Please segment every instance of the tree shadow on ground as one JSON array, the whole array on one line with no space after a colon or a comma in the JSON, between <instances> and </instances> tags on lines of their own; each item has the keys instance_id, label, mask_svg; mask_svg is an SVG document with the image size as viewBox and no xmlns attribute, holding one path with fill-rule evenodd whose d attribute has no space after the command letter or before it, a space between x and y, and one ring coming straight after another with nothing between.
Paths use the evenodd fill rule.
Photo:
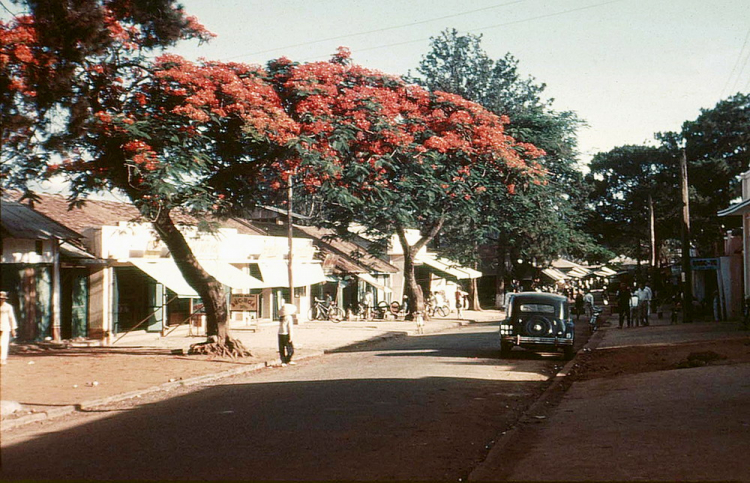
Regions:
<instances>
[{"instance_id":1,"label":"tree shadow on ground","mask_svg":"<svg viewBox=\"0 0 750 483\"><path fill-rule=\"evenodd\" d=\"M216 386L119 412L106 418L3 448L2 479L155 480L375 480L459 480L485 458L490 444L500 432L507 429L544 385L538 381L506 381L453 377L426 377L414 379L341 379L295 382L266 382Z\"/></svg>"}]
</instances>

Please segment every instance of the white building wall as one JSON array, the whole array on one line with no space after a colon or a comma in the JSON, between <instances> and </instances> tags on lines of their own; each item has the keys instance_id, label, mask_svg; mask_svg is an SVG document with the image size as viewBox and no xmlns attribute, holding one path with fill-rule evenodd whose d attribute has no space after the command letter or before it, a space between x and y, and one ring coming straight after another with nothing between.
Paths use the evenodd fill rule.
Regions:
<instances>
[{"instance_id":1,"label":"white building wall","mask_svg":"<svg viewBox=\"0 0 750 483\"><path fill-rule=\"evenodd\" d=\"M57 240L39 240L8 238L4 238L2 244L3 248L2 253L2 263L7 264L52 264L55 260L53 243ZM41 253L37 253L37 241L40 241L42 245Z\"/></svg>"}]
</instances>

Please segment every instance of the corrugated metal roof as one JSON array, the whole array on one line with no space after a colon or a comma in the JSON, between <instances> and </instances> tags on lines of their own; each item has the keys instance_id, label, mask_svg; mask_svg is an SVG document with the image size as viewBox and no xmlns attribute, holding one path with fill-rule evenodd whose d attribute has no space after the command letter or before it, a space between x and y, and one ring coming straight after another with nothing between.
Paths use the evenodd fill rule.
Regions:
<instances>
[{"instance_id":1,"label":"corrugated metal roof","mask_svg":"<svg viewBox=\"0 0 750 483\"><path fill-rule=\"evenodd\" d=\"M350 264L360 267L356 272L352 271L351 273L364 272L396 273L400 270L391 264L366 252L362 247L353 241L345 240L335 237L335 231L307 226L296 226L295 228L305 233L316 240L321 250L338 255L339 258L347 260Z\"/></svg>"},{"instance_id":2,"label":"corrugated metal roof","mask_svg":"<svg viewBox=\"0 0 750 483\"><path fill-rule=\"evenodd\" d=\"M0 218L4 235L21 239L61 239L66 240L82 238L82 235L58 223L41 213L23 204L10 201L0 200Z\"/></svg>"},{"instance_id":3,"label":"corrugated metal roof","mask_svg":"<svg viewBox=\"0 0 750 483\"><path fill-rule=\"evenodd\" d=\"M98 228L102 226L115 225L119 222L149 223L131 203L118 201L87 199L83 205L71 208L67 199L60 195L44 193L38 193L39 199L34 205L35 210L64 225L71 229L81 232L88 228ZM234 228L241 234L258 234L258 230L251 230L246 226L232 219L218 219L207 215L207 221L216 223L225 228ZM174 222L181 225L196 225L199 221L194 217L186 214L176 209L172 214Z\"/></svg>"}]
</instances>

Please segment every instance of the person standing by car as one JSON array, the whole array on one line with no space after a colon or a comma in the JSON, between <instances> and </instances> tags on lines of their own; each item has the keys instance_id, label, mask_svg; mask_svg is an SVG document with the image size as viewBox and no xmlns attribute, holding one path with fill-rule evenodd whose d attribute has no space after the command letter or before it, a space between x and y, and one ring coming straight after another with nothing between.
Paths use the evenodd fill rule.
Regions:
<instances>
[{"instance_id":1,"label":"person standing by car","mask_svg":"<svg viewBox=\"0 0 750 483\"><path fill-rule=\"evenodd\" d=\"M617 297L619 313L619 328L622 329L626 317L627 319L627 326L630 327L632 323L630 311L630 301L632 294L628 286L623 281L617 293Z\"/></svg>"}]
</instances>

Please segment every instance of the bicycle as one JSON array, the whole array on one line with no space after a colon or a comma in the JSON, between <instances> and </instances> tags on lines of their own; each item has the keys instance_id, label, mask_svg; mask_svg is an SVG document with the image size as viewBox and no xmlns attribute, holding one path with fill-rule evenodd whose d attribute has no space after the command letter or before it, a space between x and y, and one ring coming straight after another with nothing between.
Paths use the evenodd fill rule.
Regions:
<instances>
[{"instance_id":1,"label":"bicycle","mask_svg":"<svg viewBox=\"0 0 750 483\"><path fill-rule=\"evenodd\" d=\"M318 299L314 299L315 304L308 310L308 320L328 320L335 323L341 322L345 317L344 311L333 302L327 308L324 304L325 300Z\"/></svg>"},{"instance_id":2,"label":"bicycle","mask_svg":"<svg viewBox=\"0 0 750 483\"><path fill-rule=\"evenodd\" d=\"M599 329L601 325L601 321L600 316L604 310L604 307L599 307L593 306L591 314L589 321L589 333L593 333Z\"/></svg>"},{"instance_id":3,"label":"bicycle","mask_svg":"<svg viewBox=\"0 0 750 483\"><path fill-rule=\"evenodd\" d=\"M450 314L450 309L447 304L439 305L433 305L432 303L428 303L427 308L427 312L430 317L434 317L436 314L441 317L446 317Z\"/></svg>"}]
</instances>

